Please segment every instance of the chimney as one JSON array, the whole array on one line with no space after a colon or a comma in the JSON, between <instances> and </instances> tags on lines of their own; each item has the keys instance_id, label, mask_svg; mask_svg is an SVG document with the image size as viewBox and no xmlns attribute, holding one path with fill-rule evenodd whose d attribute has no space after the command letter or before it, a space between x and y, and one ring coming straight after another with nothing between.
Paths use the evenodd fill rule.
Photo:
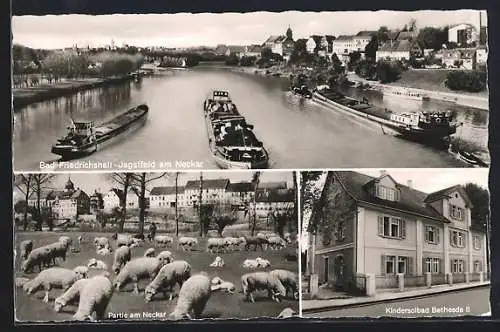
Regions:
<instances>
[{"instance_id":1,"label":"chimney","mask_svg":"<svg viewBox=\"0 0 500 332\"><path fill-rule=\"evenodd\" d=\"M413 183L411 179L407 181L407 186L411 189L413 189Z\"/></svg>"},{"instance_id":2,"label":"chimney","mask_svg":"<svg viewBox=\"0 0 500 332\"><path fill-rule=\"evenodd\" d=\"M385 170L380 170L380 176L383 176L387 174L387 171Z\"/></svg>"}]
</instances>

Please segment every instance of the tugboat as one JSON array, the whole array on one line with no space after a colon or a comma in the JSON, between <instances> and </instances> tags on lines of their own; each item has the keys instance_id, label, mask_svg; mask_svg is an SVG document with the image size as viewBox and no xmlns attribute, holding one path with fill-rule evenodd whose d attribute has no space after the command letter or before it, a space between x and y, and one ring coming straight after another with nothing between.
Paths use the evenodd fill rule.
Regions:
<instances>
[{"instance_id":1,"label":"tugboat","mask_svg":"<svg viewBox=\"0 0 500 332\"><path fill-rule=\"evenodd\" d=\"M203 105L203 108L207 131L210 151L214 159L218 166L224 169L262 169L268 167L269 159L268 154L261 141L258 140L253 132L254 126L247 123L244 117L240 115L235 105L232 101L227 91L216 90L208 95Z\"/></svg>"},{"instance_id":2,"label":"tugboat","mask_svg":"<svg viewBox=\"0 0 500 332\"><path fill-rule=\"evenodd\" d=\"M422 112L418 113L392 113L390 116L390 120L399 125L395 129L403 135L412 138L422 138L432 140L437 140L445 138L455 133L458 126L459 125L453 122L453 117L451 112Z\"/></svg>"},{"instance_id":3,"label":"tugboat","mask_svg":"<svg viewBox=\"0 0 500 332\"><path fill-rule=\"evenodd\" d=\"M52 147L51 151L53 154L60 155L64 160L77 158L92 154L103 148L103 143L108 142L129 130L137 128L145 123L149 110L148 105L142 104L127 111L119 115L108 121L96 126L94 121L72 121L72 126L68 127L68 133L64 136L58 139Z\"/></svg>"}]
</instances>

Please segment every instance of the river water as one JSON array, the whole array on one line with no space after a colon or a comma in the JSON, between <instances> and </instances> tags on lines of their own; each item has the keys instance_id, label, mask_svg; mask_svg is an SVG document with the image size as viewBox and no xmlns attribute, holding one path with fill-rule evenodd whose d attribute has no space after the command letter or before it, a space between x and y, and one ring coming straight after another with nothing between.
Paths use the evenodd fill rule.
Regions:
<instances>
[{"instance_id":1,"label":"river water","mask_svg":"<svg viewBox=\"0 0 500 332\"><path fill-rule=\"evenodd\" d=\"M380 128L323 107L309 101L303 101L285 92L283 79L262 77L255 75L210 69L191 70L167 72L144 78L141 83L127 82L120 85L96 89L49 101L30 105L15 112L13 147L16 171L40 171L40 162L56 161L58 157L50 153L51 144L64 133L70 122L70 116L101 121L140 103L147 103L151 109L145 126L103 150L80 160L95 162L112 162L113 167L119 168L119 162L154 161L150 166L156 168L174 166L176 161L197 161L196 167L217 168L209 152L204 120L201 107L209 89L228 89L234 101L248 122L255 125L255 133L269 151L271 168L307 168L432 167L464 167L465 165L447 153L393 136L384 134ZM466 124L463 128L462 135L485 145L487 129L487 112L481 113L453 106Z\"/></svg>"}]
</instances>

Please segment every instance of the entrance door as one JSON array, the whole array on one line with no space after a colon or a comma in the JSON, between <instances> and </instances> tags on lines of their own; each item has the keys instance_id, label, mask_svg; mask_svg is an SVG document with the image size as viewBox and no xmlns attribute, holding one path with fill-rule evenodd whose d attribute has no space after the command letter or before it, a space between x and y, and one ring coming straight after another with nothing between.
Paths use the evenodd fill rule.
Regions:
<instances>
[{"instance_id":1,"label":"entrance door","mask_svg":"<svg viewBox=\"0 0 500 332\"><path fill-rule=\"evenodd\" d=\"M344 277L345 279L344 272L344 266L345 266L344 262L344 258L341 254L335 258L334 264L335 272L335 287L338 289L342 289L344 285Z\"/></svg>"},{"instance_id":2,"label":"entrance door","mask_svg":"<svg viewBox=\"0 0 500 332\"><path fill-rule=\"evenodd\" d=\"M324 282L325 284L328 283L329 279L329 257L325 256L324 259Z\"/></svg>"}]
</instances>

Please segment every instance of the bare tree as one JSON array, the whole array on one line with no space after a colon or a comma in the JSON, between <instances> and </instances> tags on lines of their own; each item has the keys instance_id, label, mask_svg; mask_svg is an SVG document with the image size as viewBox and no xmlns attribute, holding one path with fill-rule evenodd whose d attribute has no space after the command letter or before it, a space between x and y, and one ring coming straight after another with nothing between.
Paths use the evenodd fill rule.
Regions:
<instances>
[{"instance_id":1,"label":"bare tree","mask_svg":"<svg viewBox=\"0 0 500 332\"><path fill-rule=\"evenodd\" d=\"M179 175L181 174L180 172L176 172L175 175L175 215L176 231L176 235L178 238L179 234L179 217L178 198L178 183Z\"/></svg>"},{"instance_id":2,"label":"bare tree","mask_svg":"<svg viewBox=\"0 0 500 332\"><path fill-rule=\"evenodd\" d=\"M25 201L24 216L23 215L24 220L23 229L27 231L28 223L28 209L29 205L28 203L29 199L32 194L33 174L19 174L14 176L14 184L16 187L24 196Z\"/></svg>"},{"instance_id":3,"label":"bare tree","mask_svg":"<svg viewBox=\"0 0 500 332\"><path fill-rule=\"evenodd\" d=\"M200 232L200 237L203 237L204 233L204 219L202 206L203 188L203 174L204 173L200 172L199 185L199 199L198 204L199 208L199 212Z\"/></svg>"},{"instance_id":4,"label":"bare tree","mask_svg":"<svg viewBox=\"0 0 500 332\"><path fill-rule=\"evenodd\" d=\"M49 189L53 179L57 176L55 175L57 174L40 173L31 175L33 180L32 185L33 190L36 195L36 209L37 221L36 219L37 230L42 230L42 223L43 221L41 208L40 204L42 191ZM52 228L52 224L50 222L48 227Z\"/></svg>"},{"instance_id":5,"label":"bare tree","mask_svg":"<svg viewBox=\"0 0 500 332\"><path fill-rule=\"evenodd\" d=\"M158 176L158 173L147 173L143 172L141 173L132 173L132 179L133 183L139 187L139 234L144 234L144 227L146 212L146 200L145 196L146 192L146 186L151 182L161 178L167 175L167 173L160 173Z\"/></svg>"},{"instance_id":6,"label":"bare tree","mask_svg":"<svg viewBox=\"0 0 500 332\"><path fill-rule=\"evenodd\" d=\"M118 232L123 232L126 215L127 209L127 194L130 188L133 184L132 183L133 177L133 173L112 173L107 176L112 182L122 187L119 189L123 191L122 195L119 197L121 210L120 211L120 218L118 228Z\"/></svg>"},{"instance_id":7,"label":"bare tree","mask_svg":"<svg viewBox=\"0 0 500 332\"><path fill-rule=\"evenodd\" d=\"M251 182L254 187L253 203L252 212L252 218L251 235L254 236L256 227L257 220L256 207L256 200L257 192L260 181L261 172L259 171L253 173L251 180Z\"/></svg>"}]
</instances>

